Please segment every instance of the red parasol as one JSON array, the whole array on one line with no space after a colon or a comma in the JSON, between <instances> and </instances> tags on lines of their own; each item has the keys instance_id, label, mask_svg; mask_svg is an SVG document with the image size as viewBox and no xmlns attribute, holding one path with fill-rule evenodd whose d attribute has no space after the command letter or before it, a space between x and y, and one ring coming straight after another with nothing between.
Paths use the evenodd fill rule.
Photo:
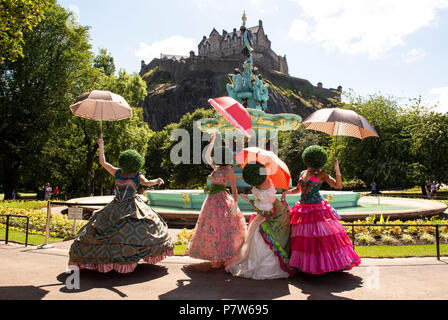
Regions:
<instances>
[{"instance_id":1,"label":"red parasol","mask_svg":"<svg viewBox=\"0 0 448 320\"><path fill-rule=\"evenodd\" d=\"M245 136L249 137L251 136L252 120L248 112L239 102L234 99L230 97L220 97L222 98L209 99L208 101L216 110L220 114L228 121L237 129L242 132Z\"/></svg>"},{"instance_id":2,"label":"red parasol","mask_svg":"<svg viewBox=\"0 0 448 320\"><path fill-rule=\"evenodd\" d=\"M236 155L235 157L240 164L243 168L249 163L259 162L266 167L267 175L272 181L275 187L276 188L288 190L291 177L289 169L285 163L274 153L257 147L251 147L245 149Z\"/></svg>"}]
</instances>

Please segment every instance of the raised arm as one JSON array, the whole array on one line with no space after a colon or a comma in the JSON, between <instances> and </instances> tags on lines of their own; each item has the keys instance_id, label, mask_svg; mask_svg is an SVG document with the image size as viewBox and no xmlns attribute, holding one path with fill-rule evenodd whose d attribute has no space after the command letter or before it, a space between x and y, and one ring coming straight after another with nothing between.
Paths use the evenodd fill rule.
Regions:
<instances>
[{"instance_id":1,"label":"raised arm","mask_svg":"<svg viewBox=\"0 0 448 320\"><path fill-rule=\"evenodd\" d=\"M299 183L294 189L288 190L283 193L281 199L284 203L286 199L287 194L288 195L295 194L297 194L301 192L301 188Z\"/></svg>"},{"instance_id":2,"label":"raised arm","mask_svg":"<svg viewBox=\"0 0 448 320\"><path fill-rule=\"evenodd\" d=\"M140 185L144 186L149 187L156 185L160 185L164 184L164 183L163 179L160 178L152 180L149 180L144 177L144 175L140 175L139 178Z\"/></svg>"},{"instance_id":3,"label":"raised arm","mask_svg":"<svg viewBox=\"0 0 448 320\"><path fill-rule=\"evenodd\" d=\"M102 167L105 168L107 172L113 176L115 176L116 172L119 169L106 162L106 161L104 153L104 142L101 136L98 140L99 148L99 161Z\"/></svg>"},{"instance_id":4,"label":"raised arm","mask_svg":"<svg viewBox=\"0 0 448 320\"><path fill-rule=\"evenodd\" d=\"M216 166L213 161L211 155L214 145L214 143L216 138L217 132L210 138L209 142L210 142L205 154L205 159L206 161L212 168L214 171L216 168Z\"/></svg>"},{"instance_id":5,"label":"raised arm","mask_svg":"<svg viewBox=\"0 0 448 320\"><path fill-rule=\"evenodd\" d=\"M326 182L333 188L338 190L342 189L342 177L340 172L339 163L336 157L334 160L334 166L336 174L336 179L335 179L328 174L323 174L322 179L322 180Z\"/></svg>"},{"instance_id":6,"label":"raised arm","mask_svg":"<svg viewBox=\"0 0 448 320\"><path fill-rule=\"evenodd\" d=\"M238 191L236 185L235 175L233 171L234 170L229 170L228 177L228 178L230 185L232 193L232 195L236 203L238 203Z\"/></svg>"},{"instance_id":7,"label":"raised arm","mask_svg":"<svg viewBox=\"0 0 448 320\"><path fill-rule=\"evenodd\" d=\"M233 171L234 170L229 170L228 176L228 180L229 180L233 198L234 200L234 204L231 210L232 215L237 215L238 211L238 191L236 186L235 175Z\"/></svg>"}]
</instances>

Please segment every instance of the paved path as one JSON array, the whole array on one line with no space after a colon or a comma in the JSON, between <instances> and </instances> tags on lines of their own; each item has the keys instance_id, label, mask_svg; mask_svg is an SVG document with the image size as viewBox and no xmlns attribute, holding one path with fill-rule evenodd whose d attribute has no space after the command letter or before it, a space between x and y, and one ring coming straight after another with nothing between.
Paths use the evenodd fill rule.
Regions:
<instances>
[{"instance_id":1,"label":"paved path","mask_svg":"<svg viewBox=\"0 0 448 320\"><path fill-rule=\"evenodd\" d=\"M436 258L380 259L363 259L361 266L350 271L332 273L321 276L314 276L301 274L289 279L270 280L260 281L233 277L221 269L207 272L194 270L190 265L202 262L186 257L170 257L156 265L140 265L133 274L121 275L116 273L102 274L90 271L80 271L80 290L68 290L64 284L68 276L65 272L68 258L68 248L40 249L15 245L0 244L0 299L42 299L49 300L60 299L64 300L75 299L84 300L97 299L104 300L117 299L176 300L257 299L266 300L277 299L281 300L332 299L419 299L448 299L448 258L438 262Z\"/></svg>"}]
</instances>

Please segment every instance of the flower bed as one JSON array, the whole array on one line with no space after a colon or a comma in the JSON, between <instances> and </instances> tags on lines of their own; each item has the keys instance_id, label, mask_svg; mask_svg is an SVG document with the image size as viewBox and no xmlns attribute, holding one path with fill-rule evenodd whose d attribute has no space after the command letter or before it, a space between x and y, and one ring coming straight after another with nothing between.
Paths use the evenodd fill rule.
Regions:
<instances>
[{"instance_id":1,"label":"flower bed","mask_svg":"<svg viewBox=\"0 0 448 320\"><path fill-rule=\"evenodd\" d=\"M355 236L355 245L370 246L387 245L391 246L404 245L410 245L435 244L436 240L435 235L437 228L423 225L448 224L448 221L440 220L439 217L426 218L407 221L395 220L391 221L381 218L377 221L374 215L363 220L359 220L352 223L358 226L354 226ZM448 227L439 227L440 243L448 243ZM389 227L385 226L380 226L376 227L370 226L362 226L366 224L372 224L385 225L389 224L394 225L408 224L412 226L393 226ZM345 226L348 236L352 237L352 226Z\"/></svg>"},{"instance_id":2,"label":"flower bed","mask_svg":"<svg viewBox=\"0 0 448 320\"><path fill-rule=\"evenodd\" d=\"M3 215L17 215L29 217L29 234L45 235L45 230L47 215L46 210L42 211L41 209L46 207L46 202L38 201L29 201L31 202L16 203L4 202L0 203L0 224L6 225L6 217ZM50 223L50 236L57 238L66 238L72 236L73 225L74 221L68 219L66 215L56 214L51 214ZM9 221L11 230L26 232L26 219L11 217ZM76 233L88 222L86 221L78 221L76 225Z\"/></svg>"}]
</instances>

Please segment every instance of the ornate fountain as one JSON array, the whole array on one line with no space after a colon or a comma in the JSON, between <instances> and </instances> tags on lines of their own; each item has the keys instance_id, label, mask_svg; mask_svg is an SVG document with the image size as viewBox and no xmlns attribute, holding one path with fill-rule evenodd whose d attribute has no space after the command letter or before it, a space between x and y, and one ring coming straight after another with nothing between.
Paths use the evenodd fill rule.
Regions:
<instances>
[{"instance_id":1,"label":"ornate fountain","mask_svg":"<svg viewBox=\"0 0 448 320\"><path fill-rule=\"evenodd\" d=\"M243 23L240 30L244 41L244 46L242 53L246 59L243 65L243 71L236 69L229 77L231 83L227 84L228 95L241 103L245 107L252 119L252 131L251 138L247 139L226 120L220 114L216 113L215 118L201 119L195 124L202 132L212 134L219 131L225 144L237 152L248 146L256 146L278 153L278 132L296 130L301 126L302 118L295 114L265 114L269 97L268 89L253 62L251 35L246 26L247 16L243 14ZM191 212L199 212L207 194L202 190L167 190L165 191L149 191L147 195L151 206L155 207L164 213L168 213L170 209L175 210L187 210ZM322 192L323 196L336 208L353 207L357 206L360 194L351 192ZM236 184L239 192L249 193L251 186L247 185L242 178L242 169L236 162L233 167L236 177ZM291 207L300 199L298 195L287 196L287 201ZM240 200L239 204L241 211L252 211L250 205ZM206 184L210 186L210 177Z\"/></svg>"}]
</instances>

